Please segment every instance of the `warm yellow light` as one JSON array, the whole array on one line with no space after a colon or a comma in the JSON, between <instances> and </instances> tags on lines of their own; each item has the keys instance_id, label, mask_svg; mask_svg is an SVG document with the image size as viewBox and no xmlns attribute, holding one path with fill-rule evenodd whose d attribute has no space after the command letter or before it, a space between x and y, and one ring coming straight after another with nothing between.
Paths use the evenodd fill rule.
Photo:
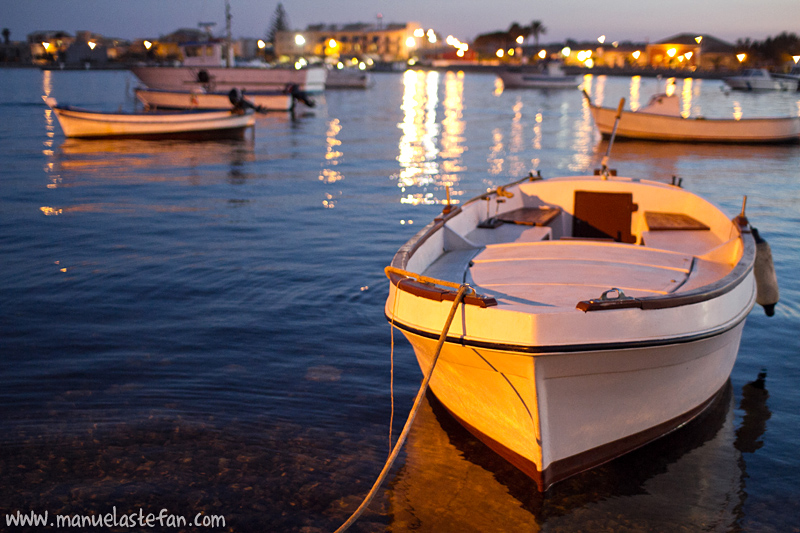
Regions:
<instances>
[{"instance_id":1,"label":"warm yellow light","mask_svg":"<svg viewBox=\"0 0 800 533\"><path fill-rule=\"evenodd\" d=\"M358 66L359 70L366 70L367 65L363 62L359 62Z\"/></svg>"},{"instance_id":2,"label":"warm yellow light","mask_svg":"<svg viewBox=\"0 0 800 533\"><path fill-rule=\"evenodd\" d=\"M597 39L600 44L603 44L605 42L606 36L604 35L602 35Z\"/></svg>"},{"instance_id":3,"label":"warm yellow light","mask_svg":"<svg viewBox=\"0 0 800 533\"><path fill-rule=\"evenodd\" d=\"M496 55L498 58L502 58L505 54L504 50L503 49L499 49L496 51Z\"/></svg>"},{"instance_id":4,"label":"warm yellow light","mask_svg":"<svg viewBox=\"0 0 800 533\"><path fill-rule=\"evenodd\" d=\"M590 58L583 63L585 64L587 68L593 68L594 64L593 60Z\"/></svg>"},{"instance_id":5,"label":"warm yellow light","mask_svg":"<svg viewBox=\"0 0 800 533\"><path fill-rule=\"evenodd\" d=\"M741 53L736 56L739 61L739 62L743 62L746 58L747 56L745 53Z\"/></svg>"},{"instance_id":6,"label":"warm yellow light","mask_svg":"<svg viewBox=\"0 0 800 533\"><path fill-rule=\"evenodd\" d=\"M143 43L144 47L148 50L152 47L152 42L145 40Z\"/></svg>"},{"instance_id":7,"label":"warm yellow light","mask_svg":"<svg viewBox=\"0 0 800 533\"><path fill-rule=\"evenodd\" d=\"M641 55L641 51L638 50L632 53L633 58L637 60L639 59Z\"/></svg>"},{"instance_id":8,"label":"warm yellow light","mask_svg":"<svg viewBox=\"0 0 800 533\"><path fill-rule=\"evenodd\" d=\"M675 56L677 53L677 49L675 48L669 48L671 49L667 50L667 55L671 58L675 57Z\"/></svg>"},{"instance_id":9,"label":"warm yellow light","mask_svg":"<svg viewBox=\"0 0 800 533\"><path fill-rule=\"evenodd\" d=\"M519 44L523 44L524 40L524 37L520 35L516 38L516 42Z\"/></svg>"},{"instance_id":10,"label":"warm yellow light","mask_svg":"<svg viewBox=\"0 0 800 533\"><path fill-rule=\"evenodd\" d=\"M304 37L302 35L298 34L295 37L295 44L299 46L300 46L304 45L306 41Z\"/></svg>"},{"instance_id":11,"label":"warm yellow light","mask_svg":"<svg viewBox=\"0 0 800 533\"><path fill-rule=\"evenodd\" d=\"M793 58L795 64L797 64L800 60L800 55L796 55L791 57Z\"/></svg>"},{"instance_id":12,"label":"warm yellow light","mask_svg":"<svg viewBox=\"0 0 800 533\"><path fill-rule=\"evenodd\" d=\"M508 51L508 55L511 56L513 56L515 52L513 48L510 48Z\"/></svg>"},{"instance_id":13,"label":"warm yellow light","mask_svg":"<svg viewBox=\"0 0 800 533\"><path fill-rule=\"evenodd\" d=\"M45 51L49 51L51 44L48 42L43 42L41 43Z\"/></svg>"},{"instance_id":14,"label":"warm yellow light","mask_svg":"<svg viewBox=\"0 0 800 533\"><path fill-rule=\"evenodd\" d=\"M89 41L87 44L91 50L94 50L96 46L96 43L92 41Z\"/></svg>"},{"instance_id":15,"label":"warm yellow light","mask_svg":"<svg viewBox=\"0 0 800 533\"><path fill-rule=\"evenodd\" d=\"M695 39L695 40L699 45L703 39L703 37L701 36L697 36Z\"/></svg>"},{"instance_id":16,"label":"warm yellow light","mask_svg":"<svg viewBox=\"0 0 800 533\"><path fill-rule=\"evenodd\" d=\"M418 28L414 31L413 35L418 38L420 38L424 37L425 33L423 29L422 28Z\"/></svg>"},{"instance_id":17,"label":"warm yellow light","mask_svg":"<svg viewBox=\"0 0 800 533\"><path fill-rule=\"evenodd\" d=\"M257 45L259 49L264 49L266 46L266 42L260 39L257 41Z\"/></svg>"},{"instance_id":18,"label":"warm yellow light","mask_svg":"<svg viewBox=\"0 0 800 533\"><path fill-rule=\"evenodd\" d=\"M412 48L416 46L416 40L412 37L408 37L406 41L406 45L408 48Z\"/></svg>"},{"instance_id":19,"label":"warm yellow light","mask_svg":"<svg viewBox=\"0 0 800 533\"><path fill-rule=\"evenodd\" d=\"M332 38L328 41L328 47L331 48L336 48L337 44L336 40Z\"/></svg>"},{"instance_id":20,"label":"warm yellow light","mask_svg":"<svg viewBox=\"0 0 800 533\"><path fill-rule=\"evenodd\" d=\"M690 60L693 55L693 52L690 51L685 53L685 56L687 60Z\"/></svg>"},{"instance_id":21,"label":"warm yellow light","mask_svg":"<svg viewBox=\"0 0 800 533\"><path fill-rule=\"evenodd\" d=\"M457 56L460 57L464 57L465 54L463 49L458 49L458 51L456 53Z\"/></svg>"},{"instance_id":22,"label":"warm yellow light","mask_svg":"<svg viewBox=\"0 0 800 533\"><path fill-rule=\"evenodd\" d=\"M538 53L538 57L542 59L545 59L547 54L545 50L543 49Z\"/></svg>"},{"instance_id":23,"label":"warm yellow light","mask_svg":"<svg viewBox=\"0 0 800 533\"><path fill-rule=\"evenodd\" d=\"M561 54L565 57L567 57L571 54L571 50L569 47L565 47L561 50Z\"/></svg>"}]
</instances>

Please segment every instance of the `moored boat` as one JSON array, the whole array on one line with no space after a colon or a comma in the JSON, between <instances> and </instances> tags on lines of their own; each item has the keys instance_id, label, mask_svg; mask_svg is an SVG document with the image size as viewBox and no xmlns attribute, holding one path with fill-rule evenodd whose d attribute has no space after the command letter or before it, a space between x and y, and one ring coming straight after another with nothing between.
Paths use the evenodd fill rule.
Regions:
<instances>
[{"instance_id":1,"label":"moored boat","mask_svg":"<svg viewBox=\"0 0 800 533\"><path fill-rule=\"evenodd\" d=\"M580 83L580 77L573 75L566 75L559 64L554 62L548 64L545 70L527 70L521 67L511 67L499 71L498 76L503 82L504 88L529 88L552 89L572 89L577 88Z\"/></svg>"},{"instance_id":2,"label":"moored boat","mask_svg":"<svg viewBox=\"0 0 800 533\"><path fill-rule=\"evenodd\" d=\"M139 66L131 67L131 71L143 84L152 89L160 89L172 91L204 91L225 93L235 88L249 92L272 91L281 91L290 86L295 86L305 93L316 94L324 91L327 74L327 69L323 67L309 67L300 69L286 68L233 67L215 66L187 66Z\"/></svg>"},{"instance_id":3,"label":"moored boat","mask_svg":"<svg viewBox=\"0 0 800 533\"><path fill-rule=\"evenodd\" d=\"M241 138L247 128L255 125L255 115L252 109L235 109L212 111L184 111L149 113L100 112L58 105L56 99L49 97L45 101L53 110L66 137L71 138L114 138L118 137L133 138Z\"/></svg>"},{"instance_id":4,"label":"moored boat","mask_svg":"<svg viewBox=\"0 0 800 533\"><path fill-rule=\"evenodd\" d=\"M491 191L458 206L451 206L398 250L386 272L390 280L385 316L409 339L423 373L430 376L430 389L453 416L480 440L536 481L541 490L576 473L597 466L656 439L701 414L723 390L735 361L745 320L756 301L755 259L756 243L744 212L732 220L713 204L675 185L604 174L543 180L536 175ZM446 319L454 317L454 302L466 287L470 288L447 332Z\"/></svg>"},{"instance_id":5,"label":"moored boat","mask_svg":"<svg viewBox=\"0 0 800 533\"><path fill-rule=\"evenodd\" d=\"M148 107L155 109L223 109L231 107L230 92L210 92L203 90L183 91L143 88L138 88L134 91L138 100ZM281 90L244 92L240 95L262 112L271 111L288 111L294 108L296 101L300 101L311 107L315 105L313 99L302 93L294 85Z\"/></svg>"},{"instance_id":6,"label":"moored boat","mask_svg":"<svg viewBox=\"0 0 800 533\"><path fill-rule=\"evenodd\" d=\"M735 90L756 91L776 91L788 90L795 87L788 80L773 76L765 69L746 69L739 75L726 78L723 80L730 88Z\"/></svg>"},{"instance_id":7,"label":"moored boat","mask_svg":"<svg viewBox=\"0 0 800 533\"><path fill-rule=\"evenodd\" d=\"M681 116L678 95L659 94L654 96L646 106L636 111L622 111L616 133L617 138L664 141L755 144L788 143L800 143L800 116L788 117L747 118L733 119L694 117L685 118ZM584 95L590 107L597 128L604 137L610 137L614 129L617 110L598 106L592 102L584 90Z\"/></svg>"}]
</instances>

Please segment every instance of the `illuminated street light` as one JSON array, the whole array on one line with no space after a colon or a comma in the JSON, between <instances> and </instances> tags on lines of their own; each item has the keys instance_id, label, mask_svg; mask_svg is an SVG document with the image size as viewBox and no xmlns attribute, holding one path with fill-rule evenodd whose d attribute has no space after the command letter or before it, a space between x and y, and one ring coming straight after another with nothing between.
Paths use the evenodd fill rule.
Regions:
<instances>
[{"instance_id":1,"label":"illuminated street light","mask_svg":"<svg viewBox=\"0 0 800 533\"><path fill-rule=\"evenodd\" d=\"M416 47L416 40L413 38L415 37L408 37L406 41L406 45L408 48L412 48Z\"/></svg>"},{"instance_id":2,"label":"illuminated street light","mask_svg":"<svg viewBox=\"0 0 800 533\"><path fill-rule=\"evenodd\" d=\"M546 52L547 51L543 49L538 53L538 57L541 59L545 59L547 54Z\"/></svg>"},{"instance_id":3,"label":"illuminated street light","mask_svg":"<svg viewBox=\"0 0 800 533\"><path fill-rule=\"evenodd\" d=\"M96 46L96 43L92 41L89 41L87 44L91 50L94 50Z\"/></svg>"},{"instance_id":4,"label":"illuminated street light","mask_svg":"<svg viewBox=\"0 0 800 533\"><path fill-rule=\"evenodd\" d=\"M148 40L144 40L143 43L144 47L148 50L152 47L152 42L151 42Z\"/></svg>"},{"instance_id":5,"label":"illuminated street light","mask_svg":"<svg viewBox=\"0 0 800 533\"><path fill-rule=\"evenodd\" d=\"M257 42L257 44L258 48L262 50L266 47L266 42L260 39Z\"/></svg>"},{"instance_id":6,"label":"illuminated street light","mask_svg":"<svg viewBox=\"0 0 800 533\"><path fill-rule=\"evenodd\" d=\"M800 55L796 55L792 56L793 59L795 64L797 64L800 60Z\"/></svg>"},{"instance_id":7,"label":"illuminated street light","mask_svg":"<svg viewBox=\"0 0 800 533\"><path fill-rule=\"evenodd\" d=\"M747 56L745 53L741 53L736 56L740 63L745 61L745 60Z\"/></svg>"},{"instance_id":8,"label":"illuminated street light","mask_svg":"<svg viewBox=\"0 0 800 533\"><path fill-rule=\"evenodd\" d=\"M524 40L524 37L520 35L516 38L516 42L519 44L523 44Z\"/></svg>"},{"instance_id":9,"label":"illuminated street light","mask_svg":"<svg viewBox=\"0 0 800 533\"><path fill-rule=\"evenodd\" d=\"M697 36L695 39L695 40L699 45L703 39L703 37L701 36Z\"/></svg>"},{"instance_id":10,"label":"illuminated street light","mask_svg":"<svg viewBox=\"0 0 800 533\"><path fill-rule=\"evenodd\" d=\"M637 50L636 51L632 53L632 57L637 60L638 60L641 55L641 51Z\"/></svg>"},{"instance_id":11,"label":"illuminated street light","mask_svg":"<svg viewBox=\"0 0 800 533\"><path fill-rule=\"evenodd\" d=\"M602 35L597 39L600 44L603 44L605 42L606 36L604 35Z\"/></svg>"},{"instance_id":12,"label":"illuminated street light","mask_svg":"<svg viewBox=\"0 0 800 533\"><path fill-rule=\"evenodd\" d=\"M42 45L45 50L45 51L49 51L51 44L52 43L46 42L41 42Z\"/></svg>"},{"instance_id":13,"label":"illuminated street light","mask_svg":"<svg viewBox=\"0 0 800 533\"><path fill-rule=\"evenodd\" d=\"M690 60L693 55L693 52L690 51L685 53L685 56L687 60Z\"/></svg>"},{"instance_id":14,"label":"illuminated street light","mask_svg":"<svg viewBox=\"0 0 800 533\"><path fill-rule=\"evenodd\" d=\"M304 45L306 41L304 37L300 34L297 34L295 37L295 44L299 46L303 46Z\"/></svg>"},{"instance_id":15,"label":"illuminated street light","mask_svg":"<svg viewBox=\"0 0 800 533\"><path fill-rule=\"evenodd\" d=\"M496 51L496 55L498 58L502 58L505 54L504 50L503 49L499 49Z\"/></svg>"},{"instance_id":16,"label":"illuminated street light","mask_svg":"<svg viewBox=\"0 0 800 533\"><path fill-rule=\"evenodd\" d=\"M568 47L564 47L561 51L562 56L567 57L571 54L571 49Z\"/></svg>"},{"instance_id":17,"label":"illuminated street light","mask_svg":"<svg viewBox=\"0 0 800 533\"><path fill-rule=\"evenodd\" d=\"M331 38L328 42L328 47L332 49L335 49L337 46L337 42L335 39Z\"/></svg>"}]
</instances>

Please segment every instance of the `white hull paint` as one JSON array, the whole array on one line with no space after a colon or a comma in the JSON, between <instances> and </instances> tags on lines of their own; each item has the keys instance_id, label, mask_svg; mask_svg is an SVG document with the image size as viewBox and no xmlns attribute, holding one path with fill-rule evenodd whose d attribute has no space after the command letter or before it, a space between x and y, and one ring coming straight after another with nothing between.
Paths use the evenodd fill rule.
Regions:
<instances>
[{"instance_id":1,"label":"white hull paint","mask_svg":"<svg viewBox=\"0 0 800 533\"><path fill-rule=\"evenodd\" d=\"M300 69L240 67L194 67L188 66L168 67L146 66L144 67L132 67L131 70L137 78L149 88L177 91L208 90L212 92L227 92L234 88L250 92L267 91L283 91L294 85L300 90L310 94L324 92L327 73L327 69L321 67Z\"/></svg>"},{"instance_id":2,"label":"white hull paint","mask_svg":"<svg viewBox=\"0 0 800 533\"><path fill-rule=\"evenodd\" d=\"M783 91L797 88L797 84L792 84L790 80L774 76L765 69L747 69L739 76L735 76L723 79L724 81L732 90L755 91Z\"/></svg>"},{"instance_id":3,"label":"white hull paint","mask_svg":"<svg viewBox=\"0 0 800 533\"><path fill-rule=\"evenodd\" d=\"M714 206L677 187L623 178L604 180L591 177L525 182L505 188L514 195L498 206L501 214L523 207L560 206L559 215L545 226L476 228L497 191L471 201L426 227L397 253L391 266L456 283L465 279L480 294L497 299L497 306L462 305L451 328L431 380L431 391L464 426L503 457L536 480L542 490L571 475L613 459L671 431L700 414L725 385L735 361L745 319L755 302L756 292L753 270L755 245L746 222L731 221ZM427 372L451 302L410 278L393 275L385 315L408 337L423 372ZM568 239L576 208L570 199L574 192L587 190L598 194L630 192L639 209L630 217L634 243ZM650 212L685 213L707 227L700 231L658 230ZM620 300L596 298L609 287L621 287L629 298Z\"/></svg>"},{"instance_id":4,"label":"white hull paint","mask_svg":"<svg viewBox=\"0 0 800 533\"><path fill-rule=\"evenodd\" d=\"M135 90L136 97L145 105L152 108L175 109L224 109L232 107L228 93L213 93L186 91L174 91L140 88ZM246 100L267 111L288 111L292 109L293 99L291 94L281 91L273 91L269 92L246 92L242 94Z\"/></svg>"},{"instance_id":5,"label":"white hull paint","mask_svg":"<svg viewBox=\"0 0 800 533\"><path fill-rule=\"evenodd\" d=\"M800 117L728 119L687 118L641 112L622 111L616 134L617 138L664 141L756 144L800 142ZM607 137L613 132L617 110L589 104L596 125L601 134Z\"/></svg>"},{"instance_id":6,"label":"white hull paint","mask_svg":"<svg viewBox=\"0 0 800 533\"><path fill-rule=\"evenodd\" d=\"M246 113L229 111L154 113L104 113L59 106L51 97L47 102L54 112L66 137L83 138L139 137L158 136L226 136L243 134L245 129L255 124L255 116L251 111Z\"/></svg>"},{"instance_id":7,"label":"white hull paint","mask_svg":"<svg viewBox=\"0 0 800 533\"><path fill-rule=\"evenodd\" d=\"M502 70L498 72L498 76L502 81L505 88L571 89L577 88L581 82L580 76L565 75L558 64L550 64L544 72L534 71L527 71L521 68L517 68Z\"/></svg>"}]
</instances>

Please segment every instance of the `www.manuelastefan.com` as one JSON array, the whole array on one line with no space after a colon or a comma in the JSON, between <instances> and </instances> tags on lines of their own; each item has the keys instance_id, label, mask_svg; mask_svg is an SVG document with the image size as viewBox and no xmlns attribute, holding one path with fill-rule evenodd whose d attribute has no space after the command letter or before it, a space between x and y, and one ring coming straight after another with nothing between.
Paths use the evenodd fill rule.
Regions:
<instances>
[{"instance_id":1,"label":"www.manuelastefan.com","mask_svg":"<svg viewBox=\"0 0 800 533\"><path fill-rule=\"evenodd\" d=\"M226 525L224 516L218 515L206 515L201 512L192 517L170 514L167 509L161 509L158 514L145 513L141 508L136 512L117 515L117 508L112 506L112 511L104 514L70 515L58 515L49 516L49 512L38 513L34 511L23 513L18 510L14 514L5 514L5 522L7 527L22 526L32 526L61 528L114 527L157 527L161 528L204 527L211 528L222 527Z\"/></svg>"}]
</instances>

